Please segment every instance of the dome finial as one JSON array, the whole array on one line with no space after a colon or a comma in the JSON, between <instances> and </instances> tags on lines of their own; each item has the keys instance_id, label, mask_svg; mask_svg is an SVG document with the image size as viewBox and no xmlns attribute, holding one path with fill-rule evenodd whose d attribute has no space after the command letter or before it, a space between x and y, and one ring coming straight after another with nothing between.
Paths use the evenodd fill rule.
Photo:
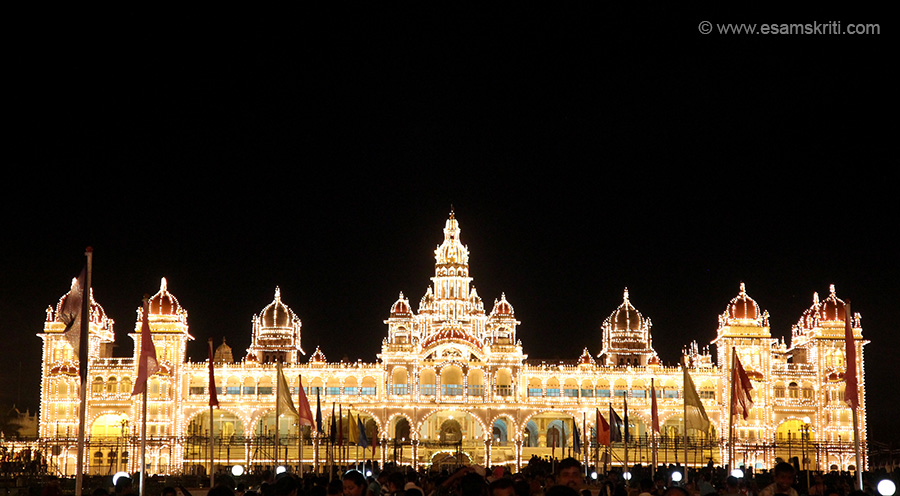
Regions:
<instances>
[{"instance_id":1,"label":"dome finial","mask_svg":"<svg viewBox=\"0 0 900 496\"><path fill-rule=\"evenodd\" d=\"M624 301L628 301L629 299L629 292L627 287L625 287L624 290L623 295L623 299Z\"/></svg>"},{"instance_id":2,"label":"dome finial","mask_svg":"<svg viewBox=\"0 0 900 496\"><path fill-rule=\"evenodd\" d=\"M275 295L274 297L276 301L280 301L281 296L280 291L280 287L278 286L276 286L275 291Z\"/></svg>"},{"instance_id":3,"label":"dome finial","mask_svg":"<svg viewBox=\"0 0 900 496\"><path fill-rule=\"evenodd\" d=\"M160 293L164 293L167 292L167 281L165 277L163 277L161 278L160 289Z\"/></svg>"},{"instance_id":4,"label":"dome finial","mask_svg":"<svg viewBox=\"0 0 900 496\"><path fill-rule=\"evenodd\" d=\"M746 292L745 284L746 283L742 282L740 284L740 292L741 294L745 294Z\"/></svg>"},{"instance_id":5,"label":"dome finial","mask_svg":"<svg viewBox=\"0 0 900 496\"><path fill-rule=\"evenodd\" d=\"M835 289L835 285L834 284L830 284L829 289L831 297L832 296L834 296L836 291Z\"/></svg>"}]
</instances>

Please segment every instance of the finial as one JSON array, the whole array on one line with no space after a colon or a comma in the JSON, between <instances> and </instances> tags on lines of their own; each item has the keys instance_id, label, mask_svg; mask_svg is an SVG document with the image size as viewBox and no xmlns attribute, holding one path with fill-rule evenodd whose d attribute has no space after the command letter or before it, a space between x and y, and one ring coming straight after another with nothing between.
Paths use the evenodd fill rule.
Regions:
<instances>
[{"instance_id":1,"label":"finial","mask_svg":"<svg viewBox=\"0 0 900 496\"><path fill-rule=\"evenodd\" d=\"M455 218L454 208L452 204L451 205L450 214L450 218L453 219Z\"/></svg>"},{"instance_id":2,"label":"finial","mask_svg":"<svg viewBox=\"0 0 900 496\"><path fill-rule=\"evenodd\" d=\"M164 293L167 292L167 281L165 277L162 277L161 280L160 289L160 293Z\"/></svg>"},{"instance_id":3,"label":"finial","mask_svg":"<svg viewBox=\"0 0 900 496\"><path fill-rule=\"evenodd\" d=\"M276 286L275 291L275 296L274 296L276 301L279 300L280 300L280 287L278 286Z\"/></svg>"},{"instance_id":4,"label":"finial","mask_svg":"<svg viewBox=\"0 0 900 496\"><path fill-rule=\"evenodd\" d=\"M814 305L818 306L819 304L819 297L818 292L814 292L813 299L813 301Z\"/></svg>"},{"instance_id":5,"label":"finial","mask_svg":"<svg viewBox=\"0 0 900 496\"><path fill-rule=\"evenodd\" d=\"M829 288L830 292L830 295L834 296L835 294L835 286L834 284L830 284Z\"/></svg>"},{"instance_id":6,"label":"finial","mask_svg":"<svg viewBox=\"0 0 900 496\"><path fill-rule=\"evenodd\" d=\"M626 301L630 300L629 299L629 292L627 287L624 288L623 299Z\"/></svg>"},{"instance_id":7,"label":"finial","mask_svg":"<svg viewBox=\"0 0 900 496\"><path fill-rule=\"evenodd\" d=\"M746 292L745 288L745 284L746 283L742 282L740 284L740 293L743 294Z\"/></svg>"}]
</instances>

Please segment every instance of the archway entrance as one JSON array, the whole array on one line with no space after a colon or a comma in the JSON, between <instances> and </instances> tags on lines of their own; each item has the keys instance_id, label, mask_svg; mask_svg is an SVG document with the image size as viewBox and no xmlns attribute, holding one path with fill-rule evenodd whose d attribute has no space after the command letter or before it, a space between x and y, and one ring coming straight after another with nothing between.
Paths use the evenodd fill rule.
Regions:
<instances>
[{"instance_id":1,"label":"archway entrance","mask_svg":"<svg viewBox=\"0 0 900 496\"><path fill-rule=\"evenodd\" d=\"M456 444L462 441L462 429L458 420L450 418L444 421L440 426L439 441L445 444Z\"/></svg>"}]
</instances>

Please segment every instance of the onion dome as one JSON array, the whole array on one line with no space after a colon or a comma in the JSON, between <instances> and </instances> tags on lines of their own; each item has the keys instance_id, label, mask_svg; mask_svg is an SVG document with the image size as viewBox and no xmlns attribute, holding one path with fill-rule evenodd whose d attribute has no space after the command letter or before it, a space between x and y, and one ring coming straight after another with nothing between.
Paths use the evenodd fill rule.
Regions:
<instances>
[{"instance_id":1,"label":"onion dome","mask_svg":"<svg viewBox=\"0 0 900 496\"><path fill-rule=\"evenodd\" d=\"M317 345L316 351L311 355L309 362L312 363L326 363L326 358L324 354Z\"/></svg>"},{"instance_id":2,"label":"onion dome","mask_svg":"<svg viewBox=\"0 0 900 496\"><path fill-rule=\"evenodd\" d=\"M234 363L232 348L226 344L224 337L223 339L223 343L216 348L214 355L214 362L219 363Z\"/></svg>"},{"instance_id":3,"label":"onion dome","mask_svg":"<svg viewBox=\"0 0 900 496\"><path fill-rule=\"evenodd\" d=\"M405 298L402 292L399 295L398 299L392 306L390 312L392 318L397 317L412 317L412 311L408 299Z\"/></svg>"},{"instance_id":4,"label":"onion dome","mask_svg":"<svg viewBox=\"0 0 900 496\"><path fill-rule=\"evenodd\" d=\"M262 310L259 316L259 323L262 328L280 328L291 329L299 320L292 310L281 301L280 288L276 286L274 300Z\"/></svg>"},{"instance_id":5,"label":"onion dome","mask_svg":"<svg viewBox=\"0 0 900 496\"><path fill-rule=\"evenodd\" d=\"M493 308L491 312L491 317L514 317L514 310L511 304L507 301L505 297L505 293L502 293L500 301L495 300Z\"/></svg>"},{"instance_id":6,"label":"onion dome","mask_svg":"<svg viewBox=\"0 0 900 496\"><path fill-rule=\"evenodd\" d=\"M182 314L184 312L176 297L167 291L167 280L163 277L161 280L160 288L158 292L149 299L149 309L150 315L157 315L174 316Z\"/></svg>"},{"instance_id":7,"label":"onion dome","mask_svg":"<svg viewBox=\"0 0 900 496\"><path fill-rule=\"evenodd\" d=\"M727 319L752 320L757 320L760 316L760 310L758 304L747 295L743 281L740 285L740 292L736 297L732 299L727 308Z\"/></svg>"},{"instance_id":8,"label":"onion dome","mask_svg":"<svg viewBox=\"0 0 900 496\"><path fill-rule=\"evenodd\" d=\"M584 348L582 355L579 357L578 362L579 365L586 365L584 366L596 365L596 363L590 354L587 348Z\"/></svg>"},{"instance_id":9,"label":"onion dome","mask_svg":"<svg viewBox=\"0 0 900 496\"><path fill-rule=\"evenodd\" d=\"M82 307L81 290L80 286L81 282L77 278L73 278L72 281L70 291L61 297L56 305L55 318L56 322L68 323L67 319L74 316L70 314L80 314ZM93 288L90 289L90 323L104 327L109 322L111 326L112 321L107 316L102 306L94 300ZM48 311L48 321L52 318Z\"/></svg>"},{"instance_id":10,"label":"onion dome","mask_svg":"<svg viewBox=\"0 0 900 496\"><path fill-rule=\"evenodd\" d=\"M836 297L835 287L832 283L830 286L830 295L821 303L820 312L820 319L824 321L837 322L845 323L845 302Z\"/></svg>"},{"instance_id":11,"label":"onion dome","mask_svg":"<svg viewBox=\"0 0 900 496\"><path fill-rule=\"evenodd\" d=\"M424 349L444 343L449 342L453 342L467 345L482 350L482 344L474 337L461 328L457 327L445 327L426 338L422 346Z\"/></svg>"},{"instance_id":12,"label":"onion dome","mask_svg":"<svg viewBox=\"0 0 900 496\"><path fill-rule=\"evenodd\" d=\"M758 328L760 332L767 333L769 315L767 311L761 311L759 306L756 301L747 295L745 284L742 282L740 286L739 294L730 301L726 309L719 317L719 330L721 331L729 327L739 327L745 329L752 327Z\"/></svg>"},{"instance_id":13,"label":"onion dome","mask_svg":"<svg viewBox=\"0 0 900 496\"><path fill-rule=\"evenodd\" d=\"M280 288L276 287L273 301L263 308L259 314L253 316L251 345L247 352L255 354L259 363L268 363L279 361L290 364L296 363L297 351L305 355L301 345L301 331L302 325L299 318L289 307L282 302Z\"/></svg>"},{"instance_id":14,"label":"onion dome","mask_svg":"<svg viewBox=\"0 0 900 496\"><path fill-rule=\"evenodd\" d=\"M630 302L628 289L626 288L624 291L623 303L607 318L607 323L612 331L639 331L643 329L644 325L644 320L641 314Z\"/></svg>"}]
</instances>

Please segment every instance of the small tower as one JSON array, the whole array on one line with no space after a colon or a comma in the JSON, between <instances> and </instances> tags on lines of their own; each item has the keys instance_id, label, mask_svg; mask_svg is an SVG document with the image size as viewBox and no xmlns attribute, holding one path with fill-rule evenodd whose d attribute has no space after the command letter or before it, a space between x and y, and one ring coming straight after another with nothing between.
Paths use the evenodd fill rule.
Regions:
<instances>
[{"instance_id":1,"label":"small tower","mask_svg":"<svg viewBox=\"0 0 900 496\"><path fill-rule=\"evenodd\" d=\"M248 351L248 359L263 363L272 363L281 362L287 364L298 364L298 352L306 355L301 346L301 322L298 316L286 305L281 300L280 288L276 287L274 300L264 308L260 313L252 318L252 343Z\"/></svg>"},{"instance_id":2,"label":"small tower","mask_svg":"<svg viewBox=\"0 0 900 496\"><path fill-rule=\"evenodd\" d=\"M645 366L649 364L658 362L658 357L652 345L652 339L650 331L652 324L649 318L645 319L630 301L628 288L625 288L623 298L623 303L602 323L602 349L599 356L605 357L605 364L613 366Z\"/></svg>"}]
</instances>

